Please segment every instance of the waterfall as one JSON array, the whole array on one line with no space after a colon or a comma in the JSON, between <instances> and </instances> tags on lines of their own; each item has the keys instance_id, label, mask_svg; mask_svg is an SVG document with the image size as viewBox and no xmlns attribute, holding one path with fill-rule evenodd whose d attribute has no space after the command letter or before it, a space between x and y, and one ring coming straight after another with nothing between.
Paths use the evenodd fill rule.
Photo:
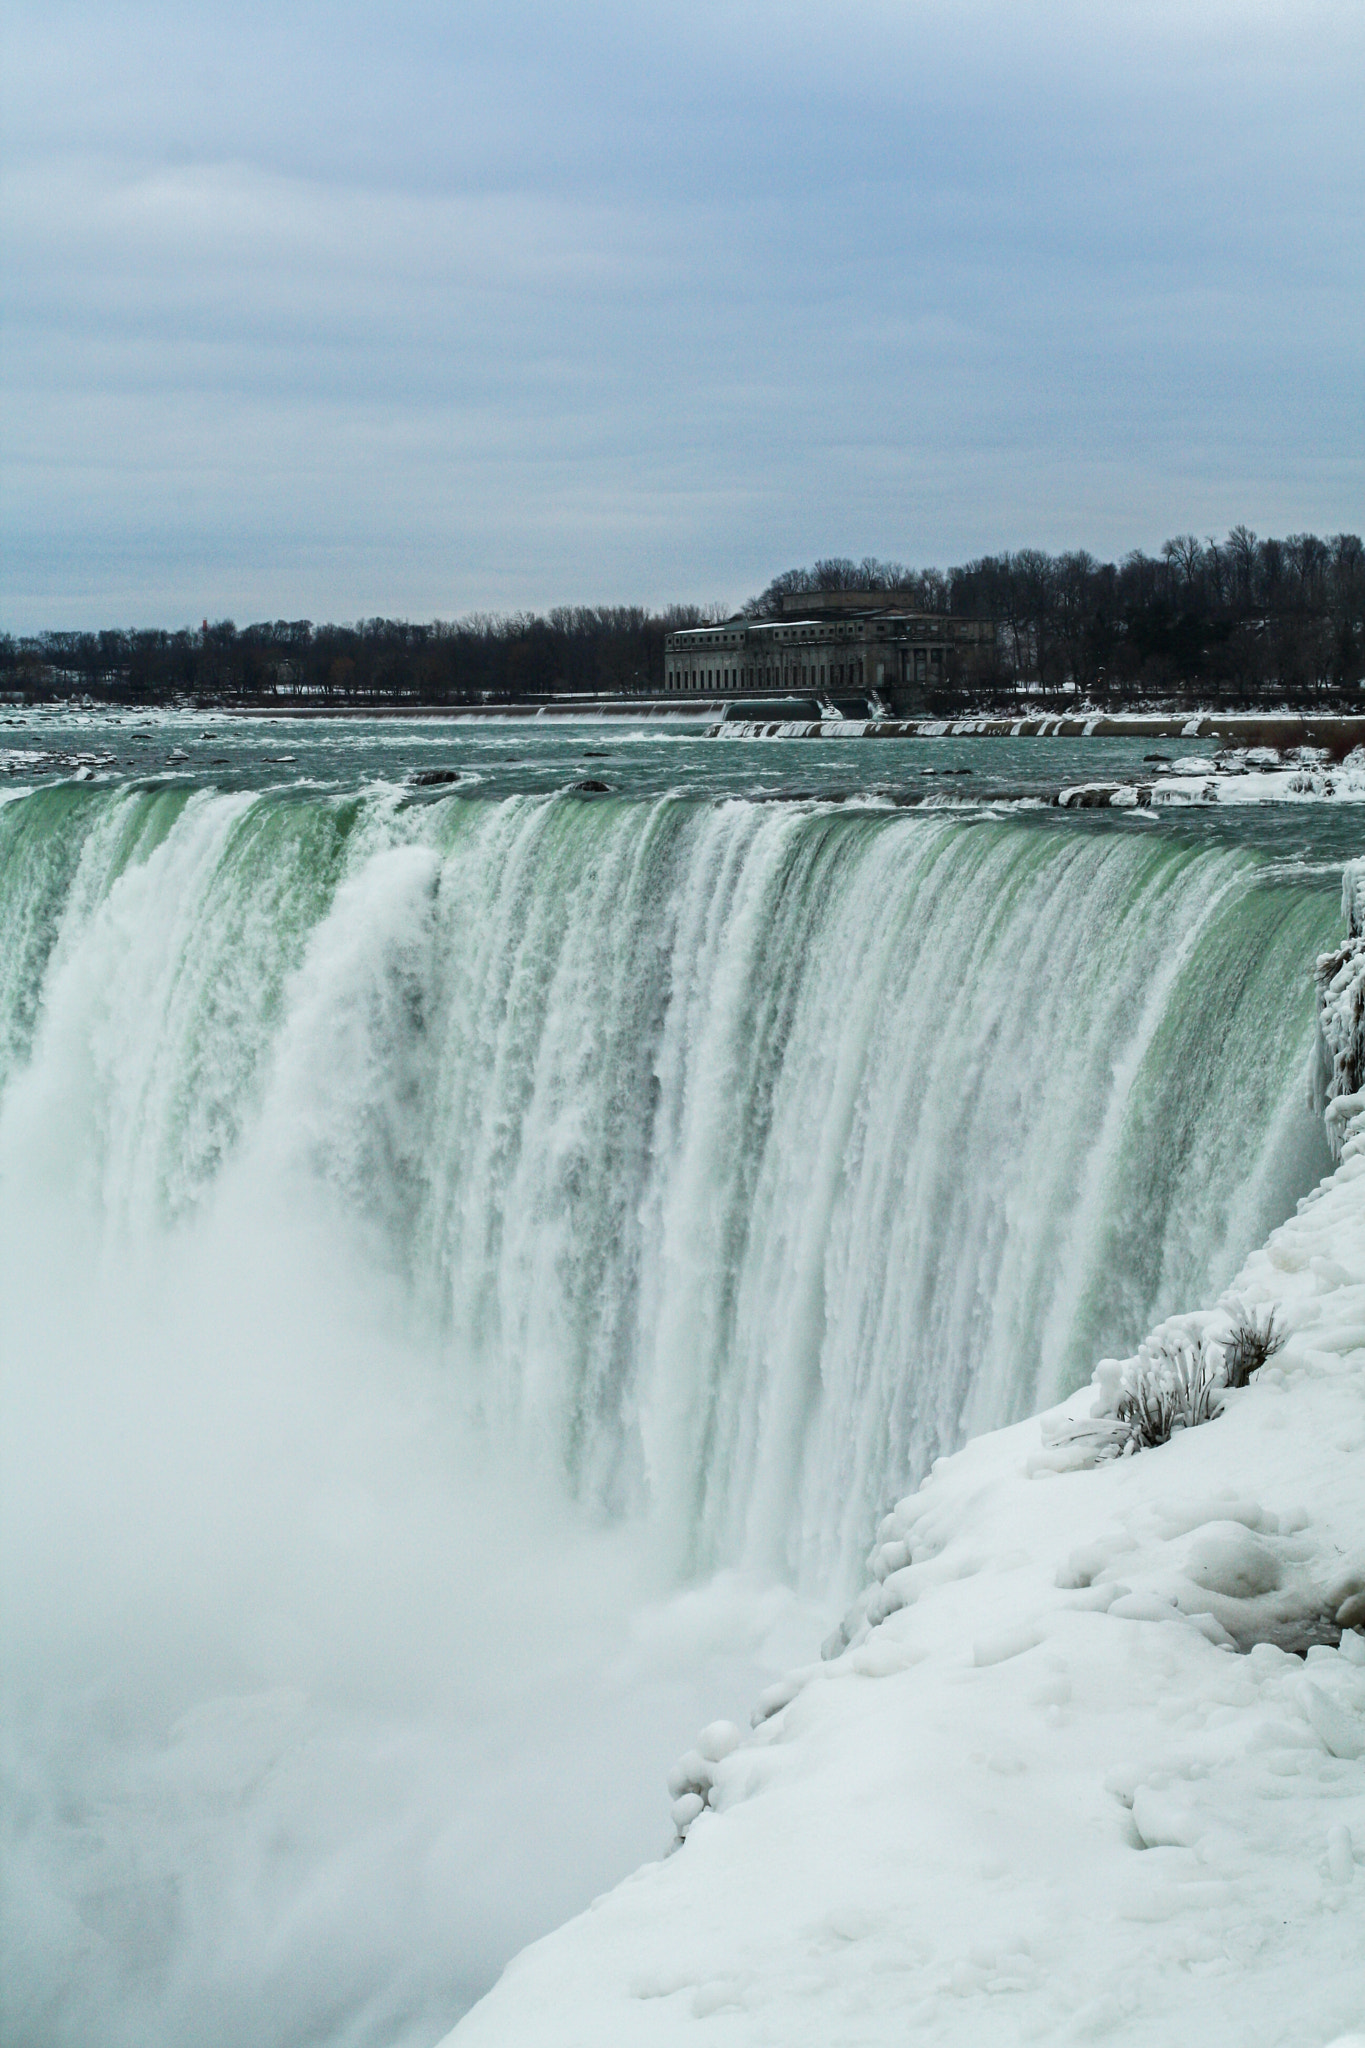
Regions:
<instances>
[{"instance_id":1,"label":"waterfall","mask_svg":"<svg viewBox=\"0 0 1365 2048\"><path fill-rule=\"evenodd\" d=\"M382 788L347 798L65 787L0 806L0 1178L11 1213L43 1191L86 1218L100 1259L154 1238L203 1236L226 1197L311 1203L395 1297L485 1430L552 1466L603 1515L647 1517L684 1572L734 1563L836 1593L851 1582L879 1511L962 1438L1058 1398L1167 1310L1211 1297L1328 1163L1304 1088L1313 1029L1310 963L1337 931L1332 882L1279 871L1252 849L1123 821L898 813L864 806L561 797L419 801Z\"/></svg>"}]
</instances>

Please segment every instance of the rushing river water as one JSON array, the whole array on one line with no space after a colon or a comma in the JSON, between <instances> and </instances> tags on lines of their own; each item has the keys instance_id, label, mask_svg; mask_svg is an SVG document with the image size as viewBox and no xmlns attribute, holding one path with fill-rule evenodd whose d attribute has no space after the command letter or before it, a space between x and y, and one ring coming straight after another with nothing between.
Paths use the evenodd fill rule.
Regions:
<instances>
[{"instance_id":1,"label":"rushing river water","mask_svg":"<svg viewBox=\"0 0 1365 2048\"><path fill-rule=\"evenodd\" d=\"M1094 777L1133 777L1177 756L1212 757L1213 740L1067 739L802 740L718 745L704 735L713 715L678 714L666 721L568 718L365 717L126 712L34 708L0 710L0 772L24 779L71 774L179 775L233 789L277 786L345 788L385 778L401 785L410 773L452 770L466 793L488 796L553 792L575 778L605 779L619 795L644 797L684 790L698 796L782 797L804 792L872 794L886 800L940 800L992 794L1053 793L1059 785Z\"/></svg>"},{"instance_id":2,"label":"rushing river water","mask_svg":"<svg viewBox=\"0 0 1365 2048\"><path fill-rule=\"evenodd\" d=\"M125 2042L431 2041L515 1947L662 1844L661 1770L702 1719L735 1712L777 1664L805 1657L853 1583L878 1514L946 1448L1059 1397L1166 1311L1210 1299L1329 1163L1308 1099L1312 958L1337 936L1339 861L1359 848L1349 817L1326 806L1076 817L1004 800L1140 767L1151 741L733 742L641 727L16 714L0 757L0 1210L4 1263L7 1774L6 2039Z\"/></svg>"}]
</instances>

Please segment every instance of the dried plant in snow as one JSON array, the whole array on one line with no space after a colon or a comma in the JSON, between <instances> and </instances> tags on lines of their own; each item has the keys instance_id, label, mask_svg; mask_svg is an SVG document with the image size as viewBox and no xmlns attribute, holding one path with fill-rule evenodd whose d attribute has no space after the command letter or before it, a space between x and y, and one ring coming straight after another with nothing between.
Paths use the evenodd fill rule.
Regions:
<instances>
[{"instance_id":1,"label":"dried plant in snow","mask_svg":"<svg viewBox=\"0 0 1365 2048\"><path fill-rule=\"evenodd\" d=\"M1258 1322L1254 1313L1239 1305L1230 1333L1222 1345L1222 1369L1224 1382L1229 1389L1248 1386L1251 1378L1285 1343L1285 1333L1278 1326L1273 1308L1263 1325Z\"/></svg>"},{"instance_id":2,"label":"dried plant in snow","mask_svg":"<svg viewBox=\"0 0 1365 2048\"><path fill-rule=\"evenodd\" d=\"M1213 1420L1222 1410L1225 1389L1246 1387L1254 1374L1284 1345L1285 1335L1272 1308L1262 1323L1253 1311L1234 1299L1227 1336L1208 1342L1204 1335L1177 1328L1143 1345L1136 1358L1125 1362L1103 1360L1094 1375L1100 1399L1089 1417L1042 1417L1041 1434L1045 1449L1065 1453L1073 1463L1090 1464L1123 1457L1164 1444L1177 1432Z\"/></svg>"},{"instance_id":3,"label":"dried plant in snow","mask_svg":"<svg viewBox=\"0 0 1365 2048\"><path fill-rule=\"evenodd\" d=\"M1202 1337L1187 1339L1171 1336L1149 1350L1145 1350L1124 1373L1117 1411L1118 1422L1127 1428L1131 1449L1148 1449L1167 1442L1176 1431L1205 1423L1220 1413L1223 1382L1221 1366L1209 1353Z\"/></svg>"}]
</instances>

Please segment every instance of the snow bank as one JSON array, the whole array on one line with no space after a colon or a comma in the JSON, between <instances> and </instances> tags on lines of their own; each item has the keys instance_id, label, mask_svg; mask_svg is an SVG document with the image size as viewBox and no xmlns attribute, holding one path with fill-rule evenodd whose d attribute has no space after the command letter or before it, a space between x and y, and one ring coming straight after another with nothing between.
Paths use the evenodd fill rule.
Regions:
<instances>
[{"instance_id":1,"label":"snow bank","mask_svg":"<svg viewBox=\"0 0 1365 2048\"><path fill-rule=\"evenodd\" d=\"M750 1735L713 1723L670 1783L679 1852L646 1867L520 1958L450 2038L461 2048L673 2043L1056 2042L1323 2044L1345 2035L1365 2010L1365 1103L1360 1097L1365 862L1346 876L1347 945L1320 964L1327 1103L1340 1166L1250 1260L1220 1304L1153 1332L1146 1356L1204 1343L1213 1357L1236 1317L1275 1318L1285 1343L1244 1388L1220 1387L1215 1418L1133 1456L1102 1456L1106 1431L1141 1359L1104 1362L1095 1383L1049 1414L978 1439L947 1460L880 1525L866 1590L821 1660L791 1674L759 1701Z\"/></svg>"},{"instance_id":2,"label":"snow bank","mask_svg":"<svg viewBox=\"0 0 1365 2048\"><path fill-rule=\"evenodd\" d=\"M1357 747L1337 764L1323 748L1302 745L1283 752L1268 747L1228 747L1212 758L1194 756L1181 758L1152 787L1151 800L1155 805L1276 803L1297 801L1355 803L1365 801L1365 748Z\"/></svg>"}]
</instances>

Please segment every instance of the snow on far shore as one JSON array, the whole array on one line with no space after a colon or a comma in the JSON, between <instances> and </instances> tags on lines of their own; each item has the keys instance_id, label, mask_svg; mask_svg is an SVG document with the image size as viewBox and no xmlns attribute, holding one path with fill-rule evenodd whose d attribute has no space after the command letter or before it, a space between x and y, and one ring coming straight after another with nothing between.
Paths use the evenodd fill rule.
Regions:
<instances>
[{"instance_id":1,"label":"snow on far shore","mask_svg":"<svg viewBox=\"0 0 1365 2048\"><path fill-rule=\"evenodd\" d=\"M652 2043L769 2044L1099 2042L1249 2048L1319 2048L1365 2025L1365 1098L1361 1095L1364 863L1345 889L1353 939L1322 963L1326 1034L1318 1086L1332 1104L1340 1167L1252 1257L1218 1307L1168 1322L1148 1340L1219 1341L1238 1312L1275 1317L1287 1341L1245 1388L1224 1391L1217 1419L1132 1456L1097 1456L1123 1367L1111 1360L1061 1409L974 1440L883 1521L866 1590L823 1660L794 1673L759 1702L752 1732L711 1726L672 1781L683 1844L521 1955L449 2039L455 2048L649 2048Z\"/></svg>"}]
</instances>

